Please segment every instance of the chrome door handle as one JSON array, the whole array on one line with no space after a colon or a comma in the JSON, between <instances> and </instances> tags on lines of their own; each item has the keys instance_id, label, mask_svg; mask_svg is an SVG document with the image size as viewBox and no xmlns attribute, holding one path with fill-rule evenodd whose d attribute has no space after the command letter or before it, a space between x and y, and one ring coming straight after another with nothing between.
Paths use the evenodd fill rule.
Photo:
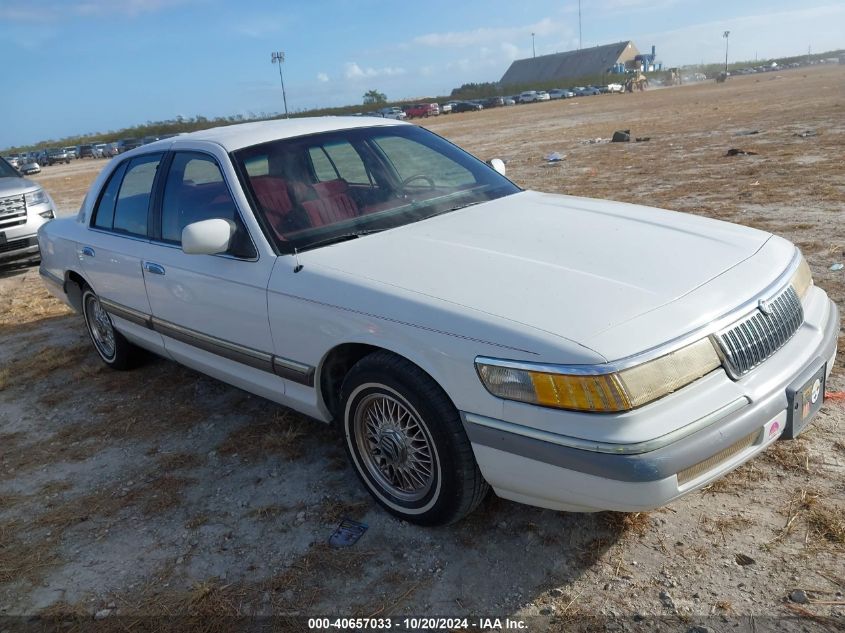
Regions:
<instances>
[{"instance_id":1,"label":"chrome door handle","mask_svg":"<svg viewBox=\"0 0 845 633\"><path fill-rule=\"evenodd\" d=\"M146 271L153 274L161 275L165 275L165 268L157 263L149 262L144 262L143 266Z\"/></svg>"},{"instance_id":2,"label":"chrome door handle","mask_svg":"<svg viewBox=\"0 0 845 633\"><path fill-rule=\"evenodd\" d=\"M81 254L85 256L91 257L95 257L95 252L93 248L89 246L86 246L81 249Z\"/></svg>"}]
</instances>

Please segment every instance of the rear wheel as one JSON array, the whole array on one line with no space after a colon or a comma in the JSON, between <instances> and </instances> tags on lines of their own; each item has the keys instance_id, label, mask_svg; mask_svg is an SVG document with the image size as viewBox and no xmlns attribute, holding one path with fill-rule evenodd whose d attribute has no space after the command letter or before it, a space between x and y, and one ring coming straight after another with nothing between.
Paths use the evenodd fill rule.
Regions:
<instances>
[{"instance_id":1,"label":"rear wheel","mask_svg":"<svg viewBox=\"0 0 845 633\"><path fill-rule=\"evenodd\" d=\"M341 398L343 405L343 431L347 452L359 478L376 500L391 513L410 522L422 525L440 525L457 521L470 512L481 502L488 490L476 463L457 410L443 390L422 370L408 361L388 352L376 352L359 361L350 371L343 383Z\"/></svg>"},{"instance_id":2,"label":"rear wheel","mask_svg":"<svg viewBox=\"0 0 845 633\"><path fill-rule=\"evenodd\" d=\"M128 369L134 366L140 355L140 350L114 329L111 318L92 289L87 287L83 289L82 302L83 314L91 340L96 351L105 364L114 369L121 370Z\"/></svg>"}]
</instances>

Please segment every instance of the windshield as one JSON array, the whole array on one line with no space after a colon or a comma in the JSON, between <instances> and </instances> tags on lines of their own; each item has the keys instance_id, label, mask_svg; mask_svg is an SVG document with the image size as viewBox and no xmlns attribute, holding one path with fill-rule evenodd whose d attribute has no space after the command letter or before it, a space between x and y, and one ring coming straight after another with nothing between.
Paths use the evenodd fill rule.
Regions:
<instances>
[{"instance_id":1,"label":"windshield","mask_svg":"<svg viewBox=\"0 0 845 633\"><path fill-rule=\"evenodd\" d=\"M482 162L436 135L416 126L404 125L352 129L268 142L234 152L233 157L253 207L266 232L281 251L287 253L327 244L344 237L393 228L481 202L492 200L518 192L519 188Z\"/></svg>"},{"instance_id":2,"label":"windshield","mask_svg":"<svg viewBox=\"0 0 845 633\"><path fill-rule=\"evenodd\" d=\"M4 159L0 157L0 178L12 177L16 178L20 177L20 174Z\"/></svg>"}]
</instances>

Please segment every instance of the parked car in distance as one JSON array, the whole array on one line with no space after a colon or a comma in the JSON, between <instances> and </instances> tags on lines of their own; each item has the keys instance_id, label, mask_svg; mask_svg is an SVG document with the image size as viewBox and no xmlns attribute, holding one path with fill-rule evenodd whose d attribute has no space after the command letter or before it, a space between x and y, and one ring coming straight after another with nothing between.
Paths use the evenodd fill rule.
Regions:
<instances>
[{"instance_id":1,"label":"parked car in distance","mask_svg":"<svg viewBox=\"0 0 845 633\"><path fill-rule=\"evenodd\" d=\"M36 174L41 172L41 167L39 163L32 158L27 158L18 168L21 174L26 175L31 175Z\"/></svg>"},{"instance_id":2,"label":"parked car in distance","mask_svg":"<svg viewBox=\"0 0 845 633\"><path fill-rule=\"evenodd\" d=\"M5 160L13 167L17 169L18 168L20 164L19 159L17 156L8 156L10 157L5 157Z\"/></svg>"},{"instance_id":3,"label":"parked car in distance","mask_svg":"<svg viewBox=\"0 0 845 633\"><path fill-rule=\"evenodd\" d=\"M112 161L95 179L78 215L49 222L38 231L42 278L51 292L82 313L94 350L113 369L127 369L142 347L337 427L355 473L380 505L404 520L427 525L453 522L474 510L490 487L503 498L558 510L642 512L658 507L715 481L781 438L793 438L806 429L824 401L825 385L834 364L840 324L837 306L814 284L809 267L796 246L768 232L693 215L616 202L524 191L504 177L505 165L496 158L488 165L420 126L374 117L319 117L251 123L201 131L136 149Z\"/></svg>"},{"instance_id":4,"label":"parked car in distance","mask_svg":"<svg viewBox=\"0 0 845 633\"><path fill-rule=\"evenodd\" d=\"M55 216L55 206L48 193L39 184L22 177L18 171L4 159L0 158L0 265L18 261L37 258L39 253L37 238L37 229ZM26 173L37 173L41 168L34 170ZM37 163L27 163L37 167Z\"/></svg>"},{"instance_id":5,"label":"parked car in distance","mask_svg":"<svg viewBox=\"0 0 845 633\"><path fill-rule=\"evenodd\" d=\"M486 109L498 107L502 107L505 105L503 97L499 96L495 96L482 100L481 104L485 110Z\"/></svg>"},{"instance_id":6,"label":"parked car in distance","mask_svg":"<svg viewBox=\"0 0 845 633\"><path fill-rule=\"evenodd\" d=\"M447 104L439 104L440 114L447 114L451 113L452 109L452 107L450 103L445 103Z\"/></svg>"},{"instance_id":7,"label":"parked car in distance","mask_svg":"<svg viewBox=\"0 0 845 633\"><path fill-rule=\"evenodd\" d=\"M506 106L512 106L516 104L516 100L512 96L508 96L503 98L503 105Z\"/></svg>"},{"instance_id":8,"label":"parked car in distance","mask_svg":"<svg viewBox=\"0 0 845 633\"><path fill-rule=\"evenodd\" d=\"M576 96L571 91L563 89L553 89L548 92L550 99L554 100L559 99L563 99L570 98Z\"/></svg>"},{"instance_id":9,"label":"parked car in distance","mask_svg":"<svg viewBox=\"0 0 845 633\"><path fill-rule=\"evenodd\" d=\"M519 96L518 103L531 103L537 101L537 91L531 90L522 92Z\"/></svg>"},{"instance_id":10,"label":"parked car in distance","mask_svg":"<svg viewBox=\"0 0 845 633\"><path fill-rule=\"evenodd\" d=\"M483 106L480 104L467 101L459 101L457 102L453 102L452 107L452 113L476 112L483 110Z\"/></svg>"},{"instance_id":11,"label":"parked car in distance","mask_svg":"<svg viewBox=\"0 0 845 633\"><path fill-rule=\"evenodd\" d=\"M400 108L396 106L391 107L387 107L377 110L376 114L384 118L399 120L403 120L407 118L406 113Z\"/></svg>"},{"instance_id":12,"label":"parked car in distance","mask_svg":"<svg viewBox=\"0 0 845 633\"><path fill-rule=\"evenodd\" d=\"M536 101L546 101L550 100L550 95L545 91L541 90L536 92Z\"/></svg>"},{"instance_id":13,"label":"parked car in distance","mask_svg":"<svg viewBox=\"0 0 845 633\"><path fill-rule=\"evenodd\" d=\"M95 158L93 147L93 144L83 144L79 146L79 159L88 158Z\"/></svg>"},{"instance_id":14,"label":"parked car in distance","mask_svg":"<svg viewBox=\"0 0 845 633\"><path fill-rule=\"evenodd\" d=\"M610 83L606 86L608 92L613 93L624 93L624 88L623 84L619 83Z\"/></svg>"},{"instance_id":15,"label":"parked car in distance","mask_svg":"<svg viewBox=\"0 0 845 633\"><path fill-rule=\"evenodd\" d=\"M408 118L420 118L433 116L437 116L440 114L439 105L436 103L422 103L420 104L414 104L403 106L402 109Z\"/></svg>"},{"instance_id":16,"label":"parked car in distance","mask_svg":"<svg viewBox=\"0 0 845 633\"><path fill-rule=\"evenodd\" d=\"M77 152L77 148L74 146L63 147L64 150L72 160L78 158Z\"/></svg>"},{"instance_id":17,"label":"parked car in distance","mask_svg":"<svg viewBox=\"0 0 845 633\"><path fill-rule=\"evenodd\" d=\"M71 158L65 149L61 148L53 148L48 150L47 151L47 164L51 166L57 163L61 163L70 164Z\"/></svg>"},{"instance_id":18,"label":"parked car in distance","mask_svg":"<svg viewBox=\"0 0 845 633\"><path fill-rule=\"evenodd\" d=\"M118 153L122 154L123 153L139 147L142 145L141 141L135 138L120 139L117 144Z\"/></svg>"}]
</instances>

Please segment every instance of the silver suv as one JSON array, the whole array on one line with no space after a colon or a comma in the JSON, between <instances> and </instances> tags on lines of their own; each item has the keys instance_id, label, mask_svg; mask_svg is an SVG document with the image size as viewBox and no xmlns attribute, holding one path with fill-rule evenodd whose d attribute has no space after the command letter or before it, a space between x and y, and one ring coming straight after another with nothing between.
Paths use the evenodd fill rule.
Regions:
<instances>
[{"instance_id":1,"label":"silver suv","mask_svg":"<svg viewBox=\"0 0 845 633\"><path fill-rule=\"evenodd\" d=\"M39 249L36 234L39 227L46 222L55 217L55 205L48 193L36 183L25 178L4 159L0 157L0 264L5 264L13 261L29 259L33 260L39 258Z\"/></svg>"}]
</instances>

